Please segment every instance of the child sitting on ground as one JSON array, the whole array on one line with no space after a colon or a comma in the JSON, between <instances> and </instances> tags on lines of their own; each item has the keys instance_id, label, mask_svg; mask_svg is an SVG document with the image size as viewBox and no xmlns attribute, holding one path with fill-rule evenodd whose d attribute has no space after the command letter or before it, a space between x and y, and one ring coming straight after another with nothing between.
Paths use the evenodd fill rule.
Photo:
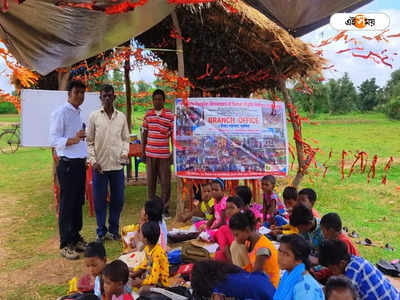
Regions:
<instances>
[{"instance_id":1,"label":"child sitting on ground","mask_svg":"<svg viewBox=\"0 0 400 300\"><path fill-rule=\"evenodd\" d=\"M143 251L144 245L142 241L141 230L141 226L145 223L151 221L157 222L160 227L160 238L158 242L166 252L168 250L167 243L167 227L165 222L162 216L163 208L162 201L157 195L153 199L146 202L144 207L141 212L141 215L138 226L133 228L134 229L136 228L137 231L132 233L126 232L126 229L132 227L132 225L125 226L122 230L123 234L123 241L128 244L128 249L132 251ZM127 250L123 252L128 252Z\"/></svg>"},{"instance_id":2,"label":"child sitting on ground","mask_svg":"<svg viewBox=\"0 0 400 300\"><path fill-rule=\"evenodd\" d=\"M191 219L193 223L196 223L204 220L208 221L212 219L213 215L214 199L211 195L212 194L211 183L208 182L200 185L200 192L199 197L202 199L195 199L193 203L193 210L183 215L179 220L180 221L185 222Z\"/></svg>"},{"instance_id":3,"label":"child sitting on ground","mask_svg":"<svg viewBox=\"0 0 400 300\"><path fill-rule=\"evenodd\" d=\"M106 265L107 260L106 257L106 251L102 243L92 242L88 244L86 249L84 253L84 261L87 269L89 273L94 281L94 288L93 292L100 300L102 299L101 284L101 275ZM125 291L130 293L131 288L127 285L125 285Z\"/></svg>"},{"instance_id":4,"label":"child sitting on ground","mask_svg":"<svg viewBox=\"0 0 400 300\"><path fill-rule=\"evenodd\" d=\"M250 188L247 186L237 186L235 189L235 194L241 198L244 203L244 210L248 209L253 212L255 216L257 224L258 224L257 227L261 226L261 225L263 221L263 215L262 210L263 208L261 204L255 203L251 204L252 197L252 193Z\"/></svg>"},{"instance_id":5,"label":"child sitting on ground","mask_svg":"<svg viewBox=\"0 0 400 300\"><path fill-rule=\"evenodd\" d=\"M359 252L358 251L350 239L342 230L342 223L339 215L335 213L328 213L321 218L320 225L323 235L326 240L340 240L344 242L347 246L349 254L359 256Z\"/></svg>"},{"instance_id":6,"label":"child sitting on ground","mask_svg":"<svg viewBox=\"0 0 400 300\"><path fill-rule=\"evenodd\" d=\"M146 255L144 261L132 271L131 278L133 278L132 287L149 286L159 286L168 287L169 285L168 281L169 273L169 262L166 253L161 246L157 243L160 236L160 228L158 222L148 222L142 225L142 231L143 241L145 245L145 251Z\"/></svg>"},{"instance_id":7,"label":"child sitting on ground","mask_svg":"<svg viewBox=\"0 0 400 300\"><path fill-rule=\"evenodd\" d=\"M286 215L286 211L284 206L280 200L278 195L274 191L276 180L274 176L270 175L267 175L262 178L261 183L261 187L263 191L263 218L265 227L270 227L270 225L275 225L280 226L286 224L281 222L283 218L282 217Z\"/></svg>"},{"instance_id":8,"label":"child sitting on ground","mask_svg":"<svg viewBox=\"0 0 400 300\"><path fill-rule=\"evenodd\" d=\"M124 287L127 283L129 279L129 271L128 267L125 263L120 260L116 260L106 265L103 271L102 278L103 287L104 291L104 295L103 300L134 300L130 293L126 292Z\"/></svg>"},{"instance_id":9,"label":"child sitting on ground","mask_svg":"<svg viewBox=\"0 0 400 300\"><path fill-rule=\"evenodd\" d=\"M312 246L314 251L317 252L318 248L324 240L320 226L320 220L313 216L311 209L301 204L297 204L293 209L292 213L290 217L290 224L298 228L299 231L302 235Z\"/></svg>"},{"instance_id":10,"label":"child sitting on ground","mask_svg":"<svg viewBox=\"0 0 400 300\"><path fill-rule=\"evenodd\" d=\"M309 188L304 188L306 189L302 189L298 194L298 202L304 205L310 209L311 209L314 216L314 217L319 218L321 218L320 217L317 210L314 207L315 203L317 199L317 195L315 191L313 189Z\"/></svg>"},{"instance_id":11,"label":"child sitting on ground","mask_svg":"<svg viewBox=\"0 0 400 300\"><path fill-rule=\"evenodd\" d=\"M211 182L212 192L213 200L214 198L213 216L210 220L197 222L195 225L198 231L206 231L207 235L206 237L203 237L203 239L210 241L214 240L214 235L217 229L226 223L225 211L226 207L226 202L227 198L224 194L225 185L222 179L218 178Z\"/></svg>"},{"instance_id":12,"label":"child sitting on ground","mask_svg":"<svg viewBox=\"0 0 400 300\"><path fill-rule=\"evenodd\" d=\"M297 202L297 191L295 187L290 187L290 186L285 188L282 195L283 197L285 206L290 217L291 214L293 209ZM282 235L295 234L299 233L299 230L289 222L289 224L286 224L282 226L271 226L271 230L270 235L277 237L277 236Z\"/></svg>"},{"instance_id":13,"label":"child sitting on ground","mask_svg":"<svg viewBox=\"0 0 400 300\"><path fill-rule=\"evenodd\" d=\"M355 289L351 281L345 277L343 276L333 276L328 280L326 285L325 288L325 299L328 300L358 300L359 298Z\"/></svg>"},{"instance_id":14,"label":"child sitting on ground","mask_svg":"<svg viewBox=\"0 0 400 300\"><path fill-rule=\"evenodd\" d=\"M230 247L233 241L234 241L234 237L229 227L229 219L234 215L244 208L244 204L241 198L237 196L234 196L227 199L226 209L226 213L227 223L220 227L215 234L214 237L220 248L215 252L215 260L218 260L228 262L232 262L230 251Z\"/></svg>"}]
</instances>

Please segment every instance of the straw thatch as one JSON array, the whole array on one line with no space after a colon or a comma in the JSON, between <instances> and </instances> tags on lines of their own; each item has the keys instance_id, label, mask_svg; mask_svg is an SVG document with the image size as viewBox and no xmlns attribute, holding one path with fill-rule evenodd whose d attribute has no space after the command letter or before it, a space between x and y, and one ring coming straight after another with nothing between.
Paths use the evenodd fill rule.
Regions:
<instances>
[{"instance_id":1,"label":"straw thatch","mask_svg":"<svg viewBox=\"0 0 400 300\"><path fill-rule=\"evenodd\" d=\"M293 37L283 29L271 21L258 11L240 0L232 2L232 7L238 11L237 13L230 12L222 1L206 5L188 5L177 8L177 13L184 40L183 46L185 65L185 76L197 87L215 94L235 96L247 96L258 89L273 89L277 87L280 76L291 79L315 75L321 72L324 60L312 52L308 46L300 40ZM171 17L167 18L149 30L137 37L138 41L148 48L160 48L175 49L176 42L170 31L173 27ZM177 58L176 53L169 51L156 51L157 55L161 58L169 69L177 71ZM207 63L213 71L209 76L200 77L206 73ZM225 68L224 73L218 73Z\"/></svg>"}]
</instances>

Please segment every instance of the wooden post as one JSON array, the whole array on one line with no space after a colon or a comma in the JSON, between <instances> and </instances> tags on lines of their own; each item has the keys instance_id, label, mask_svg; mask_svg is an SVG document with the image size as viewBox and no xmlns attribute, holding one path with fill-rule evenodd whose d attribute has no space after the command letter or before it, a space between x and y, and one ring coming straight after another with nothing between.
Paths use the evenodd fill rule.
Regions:
<instances>
[{"instance_id":1,"label":"wooden post","mask_svg":"<svg viewBox=\"0 0 400 300\"><path fill-rule=\"evenodd\" d=\"M132 117L131 96L131 91L130 72L131 68L130 67L130 48L128 54L125 59L124 68L125 89L126 95L126 115L128 127L129 132L131 132L132 126ZM129 163L127 166L127 178L128 180L132 178L132 160L133 159L129 158ZM130 47L130 40L124 45Z\"/></svg>"},{"instance_id":2,"label":"wooden post","mask_svg":"<svg viewBox=\"0 0 400 300\"><path fill-rule=\"evenodd\" d=\"M286 87L286 80L280 78L280 89L282 92L285 103L288 110L290 118L293 128L295 134L297 131L299 137L302 137L301 127L296 123L293 113L293 104L290 98L288 91ZM301 181L304 176L303 172L305 164L304 151L303 144L295 139L296 148L298 163L298 170L296 175L292 183L293 186L297 188Z\"/></svg>"},{"instance_id":3,"label":"wooden post","mask_svg":"<svg viewBox=\"0 0 400 300\"><path fill-rule=\"evenodd\" d=\"M184 213L184 200L182 196L183 192L183 182L182 178L176 177L177 187L177 189L176 218ZM183 48L183 44L182 39L176 38L176 45L178 64L178 74L180 77L184 77L184 63ZM182 36L182 34L178 19L176 12L177 11L173 11L171 14L172 19L174 27L179 36ZM175 111L175 102L173 106L174 108Z\"/></svg>"}]
</instances>

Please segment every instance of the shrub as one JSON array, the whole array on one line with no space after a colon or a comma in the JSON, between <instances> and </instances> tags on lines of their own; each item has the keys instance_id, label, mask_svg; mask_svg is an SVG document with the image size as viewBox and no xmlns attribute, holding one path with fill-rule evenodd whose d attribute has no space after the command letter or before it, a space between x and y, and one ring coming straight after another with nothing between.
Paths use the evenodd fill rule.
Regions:
<instances>
[{"instance_id":1,"label":"shrub","mask_svg":"<svg viewBox=\"0 0 400 300\"><path fill-rule=\"evenodd\" d=\"M398 97L394 97L386 104L385 111L388 117L392 119L400 120L400 96L396 96Z\"/></svg>"}]
</instances>

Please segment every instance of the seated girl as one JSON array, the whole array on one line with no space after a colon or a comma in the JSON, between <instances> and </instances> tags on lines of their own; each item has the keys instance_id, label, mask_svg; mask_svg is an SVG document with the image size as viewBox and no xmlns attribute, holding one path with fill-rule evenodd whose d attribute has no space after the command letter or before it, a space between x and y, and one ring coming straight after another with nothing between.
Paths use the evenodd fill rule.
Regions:
<instances>
[{"instance_id":1,"label":"seated girl","mask_svg":"<svg viewBox=\"0 0 400 300\"><path fill-rule=\"evenodd\" d=\"M262 205L255 203L251 204L252 197L252 193L250 188L247 186L237 186L235 189L235 194L240 197L243 201L245 205L244 209L248 209L253 212L255 216L257 224L257 228L258 227L262 225L263 221Z\"/></svg>"},{"instance_id":2,"label":"seated girl","mask_svg":"<svg viewBox=\"0 0 400 300\"><path fill-rule=\"evenodd\" d=\"M203 261L195 264L192 271L192 278L191 282L194 295L197 299L222 299L226 297L242 300L246 299L261 300L272 300L275 291L275 287L271 283L267 275L262 272L249 273L234 265L216 261Z\"/></svg>"},{"instance_id":3,"label":"seated girl","mask_svg":"<svg viewBox=\"0 0 400 300\"><path fill-rule=\"evenodd\" d=\"M193 203L193 210L183 215L179 220L180 221L185 222L191 219L195 223L203 220L208 221L212 219L213 217L214 198L211 197L212 190L211 189L211 183L208 182L200 185L200 193L198 193Z\"/></svg>"},{"instance_id":4,"label":"seated girl","mask_svg":"<svg viewBox=\"0 0 400 300\"><path fill-rule=\"evenodd\" d=\"M256 229L256 223L254 215L251 211L248 210L239 212L230 218L229 225L231 230L236 240L232 244L230 249L232 256L232 260L234 264L242 267L247 271L251 272L256 270L259 271L264 271L269 277L273 285L277 287L279 282L280 274L278 263L278 254L276 249L272 242L265 236L259 233ZM245 258L248 257L248 263L243 266L243 257ZM264 249L262 252L266 254L257 256L257 254L260 249ZM238 245L244 245L247 247L238 247Z\"/></svg>"},{"instance_id":5,"label":"seated girl","mask_svg":"<svg viewBox=\"0 0 400 300\"><path fill-rule=\"evenodd\" d=\"M160 237L158 242L165 251L169 250L168 249L167 244L167 227L165 222L162 216L163 208L162 200L158 197L156 195L153 199L146 202L144 207L141 212L140 220L138 225L130 225L122 227L122 233L124 249L124 253L132 251L143 251L144 247L142 240L141 227L144 223L152 221L158 223L160 228Z\"/></svg>"},{"instance_id":6,"label":"seated girl","mask_svg":"<svg viewBox=\"0 0 400 300\"><path fill-rule=\"evenodd\" d=\"M278 287L274 296L274 300L302 300L306 299L323 300L324 296L323 290L319 284L307 271L310 265L308 259L311 252L311 248L305 239L301 235L293 234L289 235L283 236L280 243L278 260L280 268L286 271L281 279Z\"/></svg>"},{"instance_id":7,"label":"seated girl","mask_svg":"<svg viewBox=\"0 0 400 300\"><path fill-rule=\"evenodd\" d=\"M158 243L160 236L160 228L158 222L148 222L143 224L141 230L145 247L145 251L146 255L144 261L137 267L133 271L131 275L132 280L132 287L149 286L157 286L168 287L169 285L168 281L169 273L169 264L166 252L164 250Z\"/></svg>"},{"instance_id":8,"label":"seated girl","mask_svg":"<svg viewBox=\"0 0 400 300\"><path fill-rule=\"evenodd\" d=\"M242 199L236 196L227 198L226 211L226 215L227 223L220 227L216 232L214 236L215 241L219 244L219 248L215 254L215 260L225 261L227 262L231 262L230 246L234 240L234 237L229 227L229 219L234 215L240 211L244 206Z\"/></svg>"},{"instance_id":9,"label":"seated girl","mask_svg":"<svg viewBox=\"0 0 400 300\"><path fill-rule=\"evenodd\" d=\"M280 200L278 195L274 191L276 180L274 176L270 175L267 175L262 178L261 183L261 187L263 191L263 214L264 226L269 227L272 225L281 226L288 223L287 218L287 213L285 207Z\"/></svg>"},{"instance_id":10,"label":"seated girl","mask_svg":"<svg viewBox=\"0 0 400 300\"><path fill-rule=\"evenodd\" d=\"M226 223L225 211L226 207L226 202L227 198L224 194L224 188L225 188L223 180L217 178L211 182L212 192L213 200L214 198L213 216L210 220L197 222L195 225L198 231L207 231L207 237L204 239L212 241L214 237L216 230Z\"/></svg>"}]
</instances>

